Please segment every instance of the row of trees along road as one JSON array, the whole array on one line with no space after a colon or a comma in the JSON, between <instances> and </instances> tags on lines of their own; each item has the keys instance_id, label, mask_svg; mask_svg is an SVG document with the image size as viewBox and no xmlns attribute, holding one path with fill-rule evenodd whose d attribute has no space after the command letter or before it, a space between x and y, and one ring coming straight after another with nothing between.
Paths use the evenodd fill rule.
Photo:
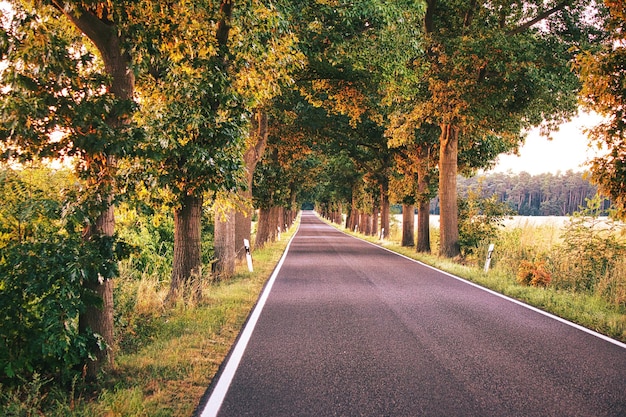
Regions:
<instances>
[{"instance_id":1,"label":"row of trees along road","mask_svg":"<svg viewBox=\"0 0 626 417\"><path fill-rule=\"evenodd\" d=\"M257 246L272 238L277 228L291 221L299 201L315 201L320 210L337 220L342 212L348 212L348 226L372 233L389 232L389 203L394 201L419 210L420 225L428 225L428 202L438 191L441 208L440 255L450 257L458 256L457 175L490 166L498 154L518 149L524 128L541 125L546 132L576 113L581 83L571 64L577 56L610 56L617 44L611 28L623 21L621 2L577 0L454 1L450 0L274 0L153 2L143 1L11 1L12 12L4 16L0 44L3 62L0 133L4 161L73 156L84 183L78 213L86 241L106 238L105 252L114 260L114 205L120 198L135 198L138 189L146 185L154 204L168 204L175 213L175 242L170 297L195 297L193 279L201 274L200 213L208 201L216 208L214 274L229 277L244 237L250 237L251 208L260 208ZM112 275L95 271L82 282L102 303L90 303L80 316L79 328L112 344ZM113 359L109 349L96 349L87 369L90 377ZM417 250L430 251L427 229L419 228ZM578 60L581 72L592 74L590 67L605 68L590 58ZM590 106L600 100L588 93ZM622 13L609 15L606 6Z\"/></svg>"}]
</instances>

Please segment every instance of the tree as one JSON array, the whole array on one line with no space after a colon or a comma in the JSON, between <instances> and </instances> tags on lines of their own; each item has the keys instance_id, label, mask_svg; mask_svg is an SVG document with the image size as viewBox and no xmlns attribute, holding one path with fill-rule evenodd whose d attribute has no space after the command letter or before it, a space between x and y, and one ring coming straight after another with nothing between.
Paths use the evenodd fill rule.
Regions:
<instances>
[{"instance_id":1,"label":"tree","mask_svg":"<svg viewBox=\"0 0 626 417\"><path fill-rule=\"evenodd\" d=\"M382 228L389 233L388 186L389 167L383 166L390 161L385 138L381 127L384 123L381 82L384 76L392 77L391 71L405 63L411 53L396 45L406 43L416 45L416 38L406 35L415 33L414 12L422 9L421 2L407 1L392 2L376 0L360 0L356 2L321 2L304 0L297 2L299 12L292 21L300 41L300 47L306 56L307 66L296 78L296 85L300 93L313 105L324 108L330 113L347 116L350 128L372 136L367 129L371 127L378 133L377 144L369 137L364 141L359 134L349 134L356 143L338 143L349 136L335 137L335 151L345 146L364 171L369 170L369 175L363 178L370 181L369 194L372 188L378 189L366 209L369 215L377 217L378 209L382 212ZM371 224L375 230L378 226L377 221ZM383 150L384 154L376 153L376 149ZM368 156L365 151L368 146L370 151Z\"/></svg>"},{"instance_id":2,"label":"tree","mask_svg":"<svg viewBox=\"0 0 626 417\"><path fill-rule=\"evenodd\" d=\"M391 137L388 143L392 146L400 146L406 148L399 153L404 156L399 166L400 170L406 177L405 182L414 183L410 200L417 204L418 214L417 252L429 253L431 249L430 240L430 202L436 192L435 184L437 160L438 130L436 126L415 124L412 120L397 114L392 114L392 122L386 131ZM402 104L398 107L402 110Z\"/></svg>"},{"instance_id":3,"label":"tree","mask_svg":"<svg viewBox=\"0 0 626 417\"><path fill-rule=\"evenodd\" d=\"M483 175L460 179L458 185L458 193L460 198L466 198L472 188L479 188L483 191L479 199L487 199L494 195L499 202L506 203L517 215L564 216L571 215L587 205L587 200L591 200L597 194L597 188L585 178L586 173L567 171L567 172L554 174L548 173L532 176L525 172L517 174L495 174ZM477 187L480 182L483 187ZM609 204L605 200L605 205Z\"/></svg>"},{"instance_id":4,"label":"tree","mask_svg":"<svg viewBox=\"0 0 626 417\"><path fill-rule=\"evenodd\" d=\"M269 133L268 130L268 115L266 109L258 108L255 112L253 117L247 146L244 155L244 159L246 174L246 188L243 192L244 204L249 204L251 207L245 207L237 211L235 225L235 256L239 258L244 257L246 252L243 247L244 238L251 243L252 215L252 199L253 195L252 190L254 173L257 165L265 153Z\"/></svg>"},{"instance_id":5,"label":"tree","mask_svg":"<svg viewBox=\"0 0 626 417\"><path fill-rule=\"evenodd\" d=\"M150 10L151 19L141 31L149 34L141 47L144 52L141 64L146 70L137 87L142 95L149 138L144 150L151 180L171 192L176 222L175 255L169 299L174 298L180 290L189 287L195 277L201 277L200 241L199 236L201 211L206 198L212 199L219 193L224 196L246 187L248 181L243 163L251 109L278 91L280 78L284 73L279 66L290 64L293 59L292 42L280 13L271 2L235 3L229 0L218 2L199 2L190 8L176 3L146 3L145 9ZM225 217L235 217L227 197L221 198L226 206L216 218L216 253L219 257L215 271L226 275L233 260L235 222L224 223ZM183 230L193 234L187 236Z\"/></svg>"},{"instance_id":6,"label":"tree","mask_svg":"<svg viewBox=\"0 0 626 417\"><path fill-rule=\"evenodd\" d=\"M581 92L581 99L585 107L604 116L607 120L588 132L591 142L601 149L605 148L607 152L604 156L596 158L591 162L592 180L598 185L601 192L612 199L617 209L617 216L622 219L626 219L626 97L624 85L626 84L626 3L616 0L603 0L609 12L604 28L608 36L600 51L582 53L578 58L577 67L583 82L583 88Z\"/></svg>"},{"instance_id":7,"label":"tree","mask_svg":"<svg viewBox=\"0 0 626 417\"><path fill-rule=\"evenodd\" d=\"M23 8L20 2L11 2L15 13L13 22L5 38L8 67L3 73L2 85L9 91L3 97L2 138L5 145L4 157L28 160L34 157L50 157L77 156L80 162L77 167L80 176L85 179L87 192L82 197L85 228L82 235L86 241L100 240L112 243L114 231L113 201L115 192L116 157L132 149L130 117L133 107L134 75L129 66L130 58L125 52L121 29L118 24L119 10L114 3L74 2L65 3L52 1L35 4L35 9ZM96 275L84 278L83 284L87 292L95 294L100 301L87 304L79 319L80 332L96 334L104 342L95 347L94 359L87 362L87 376L93 378L102 365L113 363L113 320L112 277L109 273L94 271ZM92 50L76 32L72 33L72 26L94 45L104 68L100 68ZM51 141L49 136L54 132L63 132L59 140Z\"/></svg>"},{"instance_id":8,"label":"tree","mask_svg":"<svg viewBox=\"0 0 626 417\"><path fill-rule=\"evenodd\" d=\"M503 150L515 148L520 139L520 129L542 123L546 129L574 112L577 80L569 70L570 46L583 44L576 37L576 15L583 13L585 2L564 1L547 3L543 1L485 2L474 1L466 3L443 0L428 0L424 22L424 50L414 61L414 70L420 73L422 97L413 107L411 118L439 126L439 194L441 207L440 254L447 257L459 255L456 186L459 157L463 150L471 150L475 144L497 141L502 144L496 147Z\"/></svg>"},{"instance_id":9,"label":"tree","mask_svg":"<svg viewBox=\"0 0 626 417\"><path fill-rule=\"evenodd\" d=\"M296 91L284 91L284 93L275 99L268 114L272 121L268 126L268 141L266 154L261 160L255 173L253 191L255 206L259 208L259 218L255 246L260 247L276 238L279 226L283 231L285 225L289 226L293 222L300 190L315 188L319 161L311 146L317 137L315 131L319 126L319 116L325 112L320 109L313 109Z\"/></svg>"},{"instance_id":10,"label":"tree","mask_svg":"<svg viewBox=\"0 0 626 417\"><path fill-rule=\"evenodd\" d=\"M297 40L289 24L289 19L292 14L297 12L288 0L269 3L268 9L264 12L258 5L250 10L250 16L254 18L241 25L251 32L246 35L247 47L238 49L238 53L245 62L236 78L236 89L243 95L252 114L244 152L245 187L239 190L234 198L237 208L226 213L229 224L224 224L222 216L216 216L216 222L214 246L216 258L213 266L215 271L224 276L229 276L235 265L235 257L241 258L245 256L244 239L250 241L252 221L252 191L254 171L265 150L268 138L268 112L272 99L292 84L293 76L301 67L303 57L296 47ZM257 15L266 16L259 19Z\"/></svg>"}]
</instances>

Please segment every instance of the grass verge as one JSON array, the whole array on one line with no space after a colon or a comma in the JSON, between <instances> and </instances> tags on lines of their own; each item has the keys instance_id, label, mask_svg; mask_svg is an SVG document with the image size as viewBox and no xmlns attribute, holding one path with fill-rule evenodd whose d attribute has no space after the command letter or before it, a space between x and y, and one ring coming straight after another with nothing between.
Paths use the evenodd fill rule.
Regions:
<instances>
[{"instance_id":1,"label":"grass verge","mask_svg":"<svg viewBox=\"0 0 626 417\"><path fill-rule=\"evenodd\" d=\"M163 317L150 343L133 354L123 355L118 360L117 383L113 390L106 391L102 394L97 408L102 412L115 411L110 415L147 416L191 416L193 412L234 342L251 310L255 304L261 291L282 255L289 240L298 227L294 226L282 235L282 239L254 252L254 273L249 273L245 262L238 266L235 276L226 282L217 283L206 288L203 302L193 307L179 305ZM134 399L139 410L120 410Z\"/></svg>"}]
</instances>

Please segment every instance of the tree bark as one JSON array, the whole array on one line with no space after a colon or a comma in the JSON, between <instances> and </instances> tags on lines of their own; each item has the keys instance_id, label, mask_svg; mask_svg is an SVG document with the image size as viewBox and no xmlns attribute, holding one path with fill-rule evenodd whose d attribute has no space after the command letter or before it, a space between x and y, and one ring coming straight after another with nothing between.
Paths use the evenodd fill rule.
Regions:
<instances>
[{"instance_id":1,"label":"tree bark","mask_svg":"<svg viewBox=\"0 0 626 417\"><path fill-rule=\"evenodd\" d=\"M284 226L283 217L284 219L284 208L281 206L274 206L271 210L271 231L270 235L271 237L271 241L275 241L277 239L279 227L282 233Z\"/></svg>"},{"instance_id":2,"label":"tree bark","mask_svg":"<svg viewBox=\"0 0 626 417\"><path fill-rule=\"evenodd\" d=\"M235 237L234 241L236 254L237 258L242 259L245 257L245 251L243 245L244 238L251 242L251 233L252 217L254 210L252 207L252 191L254 170L265 152L268 136L268 120L267 113L261 109L257 109L253 118L251 127L250 142L244 156L244 160L246 168L246 173L247 189L241 192L241 195L245 201L250 203L250 207L237 212L235 216Z\"/></svg>"},{"instance_id":3,"label":"tree bark","mask_svg":"<svg viewBox=\"0 0 626 417\"><path fill-rule=\"evenodd\" d=\"M110 76L111 83L106 89L119 100L133 100L135 81L134 75L130 67L130 57L122 49L117 26L113 23L106 21L90 11L79 6L73 9L65 7L63 2L56 0L52 0L51 4L67 17L84 35L90 39L98 50L104 63L105 72ZM86 310L79 316L79 329L83 330L88 328L102 337L107 346L105 350L96 350L95 361L89 360L86 366L86 378L92 380L96 378L98 371L105 367L113 365L114 357L111 348L114 344L113 331L113 286L111 280L105 280L101 283L85 283L86 289L95 293L102 301L102 307L87 306ZM115 159L110 155L101 155L106 162L106 166L100 167L102 175L94 181L93 186L102 189L108 189L109 194L101 197L109 203L96 220L94 226L89 228L84 234L86 240L96 234L113 236L115 231L115 221L112 203L113 199ZM128 115L120 114L107 115L106 123L113 128L118 128L127 123L129 119Z\"/></svg>"},{"instance_id":4,"label":"tree bark","mask_svg":"<svg viewBox=\"0 0 626 417\"><path fill-rule=\"evenodd\" d=\"M439 165L439 186L440 208L440 256L449 258L453 258L460 255L458 224L457 191L456 193L457 182L458 128L450 124L442 124L441 127Z\"/></svg>"},{"instance_id":5,"label":"tree bark","mask_svg":"<svg viewBox=\"0 0 626 417\"><path fill-rule=\"evenodd\" d=\"M113 282L109 279L95 281L91 280L83 282L83 287L102 301L102 305L98 306L89 304L85 306L85 310L79 315L79 332L83 334L98 334L106 344L104 349L93 347L95 360L88 360L84 366L85 376L88 380L95 380L100 370L113 365L114 361L113 347L114 343L114 314L113 291ZM115 229L114 208L110 204L107 209L98 217L94 225L86 228L83 237L86 241L96 235L113 236Z\"/></svg>"},{"instance_id":6,"label":"tree bark","mask_svg":"<svg viewBox=\"0 0 626 417\"><path fill-rule=\"evenodd\" d=\"M419 160L417 164L418 171L417 190L418 226L417 227L417 239L416 252L431 253L429 215L430 217L430 192L429 187L430 183L429 164L429 153L427 147L421 147L419 154Z\"/></svg>"},{"instance_id":7,"label":"tree bark","mask_svg":"<svg viewBox=\"0 0 626 417\"><path fill-rule=\"evenodd\" d=\"M429 201L420 201L418 204L418 221L417 242L416 251L423 253L431 253L430 236L429 214L430 206Z\"/></svg>"},{"instance_id":8,"label":"tree bark","mask_svg":"<svg viewBox=\"0 0 626 417\"><path fill-rule=\"evenodd\" d=\"M372 218L371 223L371 235L376 236L380 235L379 234L379 217L380 208L375 204L373 208Z\"/></svg>"},{"instance_id":9,"label":"tree bark","mask_svg":"<svg viewBox=\"0 0 626 417\"><path fill-rule=\"evenodd\" d=\"M182 202L182 206L176 209L174 214L174 257L171 283L167 299L171 302L175 300L182 294L186 299L190 296L198 299L201 294L200 280L201 276L201 222L203 198L194 196L186 196Z\"/></svg>"},{"instance_id":10,"label":"tree bark","mask_svg":"<svg viewBox=\"0 0 626 417\"><path fill-rule=\"evenodd\" d=\"M360 217L359 224L359 231L365 235L370 235L371 233L371 226L370 228L371 221L371 214L362 213Z\"/></svg>"},{"instance_id":11,"label":"tree bark","mask_svg":"<svg viewBox=\"0 0 626 417\"><path fill-rule=\"evenodd\" d=\"M259 216L257 226L255 245L256 248L261 248L270 240L271 236L271 208L260 208L259 211Z\"/></svg>"},{"instance_id":12,"label":"tree bark","mask_svg":"<svg viewBox=\"0 0 626 417\"><path fill-rule=\"evenodd\" d=\"M334 206L333 219L334 222L338 224L342 224L343 220L342 213L342 204L341 202L337 202Z\"/></svg>"},{"instance_id":13,"label":"tree bark","mask_svg":"<svg viewBox=\"0 0 626 417\"><path fill-rule=\"evenodd\" d=\"M355 196L355 192L353 192L353 195L350 208L349 215L347 219L347 226L346 228L353 232L354 232L359 223L359 219L360 215L359 210L357 206L357 201Z\"/></svg>"},{"instance_id":14,"label":"tree bark","mask_svg":"<svg viewBox=\"0 0 626 417\"><path fill-rule=\"evenodd\" d=\"M390 230L390 212L389 191L389 187L388 180L385 179L381 185L381 210L380 217L382 237L387 239L389 236Z\"/></svg>"},{"instance_id":15,"label":"tree bark","mask_svg":"<svg viewBox=\"0 0 626 417\"><path fill-rule=\"evenodd\" d=\"M401 245L407 247L411 247L415 245L414 224L415 215L414 212L414 206L411 204L403 204L402 208L403 216L402 227L402 241Z\"/></svg>"},{"instance_id":16,"label":"tree bark","mask_svg":"<svg viewBox=\"0 0 626 417\"><path fill-rule=\"evenodd\" d=\"M212 272L214 277L219 280L227 280L234 274L236 258L235 246L236 228L236 211L232 209L227 209L220 207L220 203L218 202L215 209L214 234L214 252L215 260L212 266Z\"/></svg>"}]
</instances>

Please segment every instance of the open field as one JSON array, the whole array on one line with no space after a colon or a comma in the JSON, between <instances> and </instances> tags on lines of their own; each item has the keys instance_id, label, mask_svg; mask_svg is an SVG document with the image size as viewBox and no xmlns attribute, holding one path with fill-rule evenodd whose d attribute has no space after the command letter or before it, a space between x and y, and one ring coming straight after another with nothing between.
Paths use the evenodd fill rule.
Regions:
<instances>
[{"instance_id":1,"label":"open field","mask_svg":"<svg viewBox=\"0 0 626 417\"><path fill-rule=\"evenodd\" d=\"M561 229L570 219L570 216L512 216L504 220L504 227L542 226L553 226ZM430 215L430 227L439 227L439 215ZM401 225L402 222L402 215L397 214L393 216L394 221ZM600 217L600 221L607 221L608 217ZM417 225L417 215L415 215L415 225Z\"/></svg>"}]
</instances>

